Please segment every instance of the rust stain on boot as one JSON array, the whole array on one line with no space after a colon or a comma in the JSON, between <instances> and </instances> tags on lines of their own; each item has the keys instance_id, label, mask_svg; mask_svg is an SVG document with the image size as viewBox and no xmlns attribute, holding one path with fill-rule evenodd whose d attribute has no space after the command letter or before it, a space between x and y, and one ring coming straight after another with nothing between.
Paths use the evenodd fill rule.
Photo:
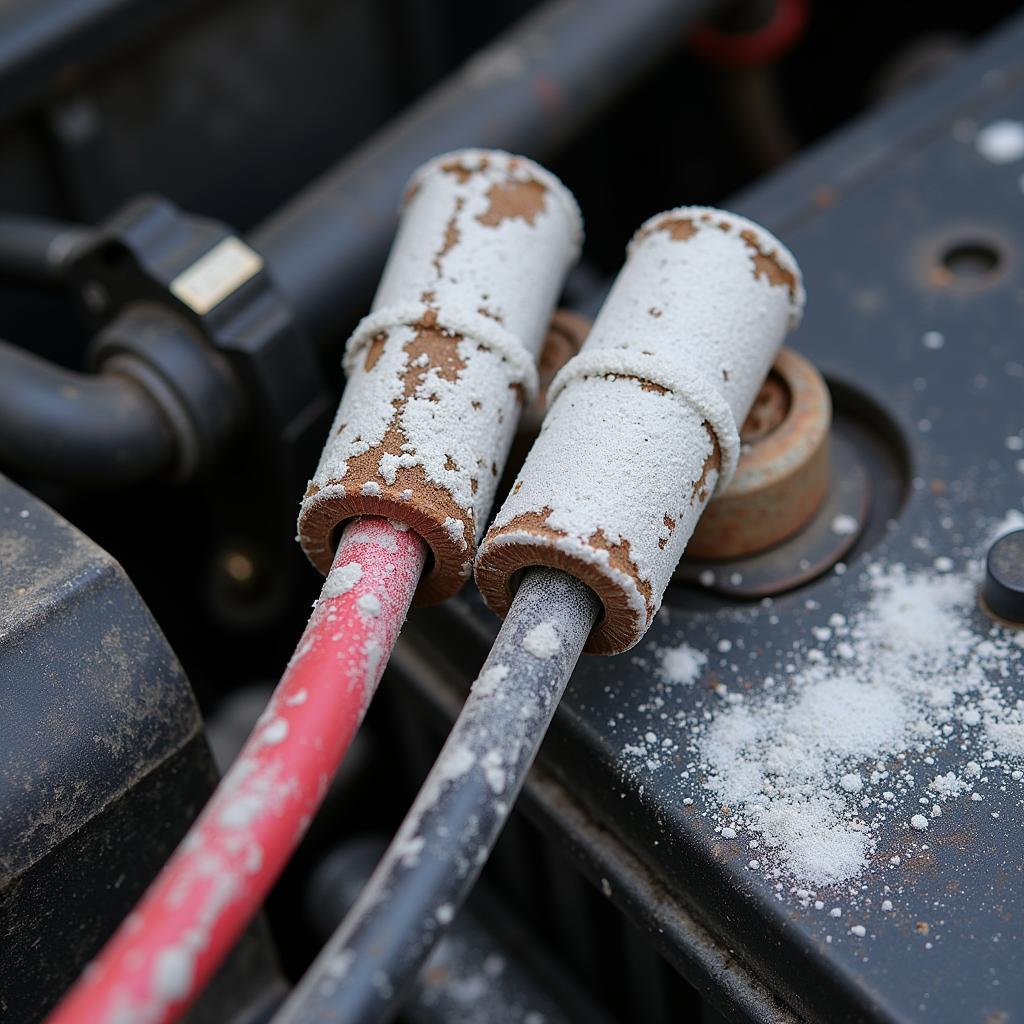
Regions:
<instances>
[{"instance_id":1,"label":"rust stain on boot","mask_svg":"<svg viewBox=\"0 0 1024 1024\"><path fill-rule=\"evenodd\" d=\"M608 552L608 565L632 578L645 603L649 622L653 613L652 590L649 581L641 579L639 569L632 557L629 539L623 538L617 542L610 542L603 529L599 529L581 540L592 548ZM544 539L555 540L568 537L568 533L551 527L548 521L553 511L548 505L540 510L521 513L505 524L491 532L490 538L522 531ZM573 572L599 592L606 590L606 581L601 571L588 563L579 561L573 556L557 549L552 549L552 564Z\"/></svg>"},{"instance_id":2,"label":"rust stain on boot","mask_svg":"<svg viewBox=\"0 0 1024 1024\"><path fill-rule=\"evenodd\" d=\"M709 476L713 470L718 471L721 465L721 452L718 440L709 422L705 420L702 425L708 436L712 446L712 450L705 460L701 475L694 483L691 493L691 506L699 501L702 505L710 497L707 485Z\"/></svg>"},{"instance_id":3,"label":"rust stain on boot","mask_svg":"<svg viewBox=\"0 0 1024 1024\"><path fill-rule=\"evenodd\" d=\"M506 220L521 219L531 226L535 223L537 215L544 211L545 203L546 186L538 181L528 180L493 184L487 191L488 209L476 217L477 221L484 226L497 227Z\"/></svg>"},{"instance_id":4,"label":"rust stain on boot","mask_svg":"<svg viewBox=\"0 0 1024 1024\"><path fill-rule=\"evenodd\" d=\"M388 335L387 331L382 331L373 336L367 350L364 361L364 370L368 372L373 370L382 355L384 351Z\"/></svg>"},{"instance_id":5,"label":"rust stain on boot","mask_svg":"<svg viewBox=\"0 0 1024 1024\"><path fill-rule=\"evenodd\" d=\"M754 273L755 279L763 277L773 286L787 287L791 299L796 300L797 284L795 275L781 264L777 251L765 254L756 235L751 229L746 229L740 232L740 237L747 246L753 251Z\"/></svg>"},{"instance_id":6,"label":"rust stain on boot","mask_svg":"<svg viewBox=\"0 0 1024 1024\"><path fill-rule=\"evenodd\" d=\"M445 232L441 247L436 252L432 262L438 277L442 275L441 263L445 256L453 250L460 240L461 235L457 223L458 217L464 207L465 201L460 195L455 201L455 208L446 225Z\"/></svg>"}]
</instances>

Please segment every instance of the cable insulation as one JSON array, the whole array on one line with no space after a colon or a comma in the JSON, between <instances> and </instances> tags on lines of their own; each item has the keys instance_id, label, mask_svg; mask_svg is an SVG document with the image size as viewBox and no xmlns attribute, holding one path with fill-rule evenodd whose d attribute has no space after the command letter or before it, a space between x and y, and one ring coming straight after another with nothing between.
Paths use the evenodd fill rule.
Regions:
<instances>
[{"instance_id":1,"label":"cable insulation","mask_svg":"<svg viewBox=\"0 0 1024 1024\"><path fill-rule=\"evenodd\" d=\"M141 901L49 1019L49 1024L163 1024L177 1019L195 999L251 920L308 826L363 717L396 640L424 566L426 549L417 534L383 518L354 519L346 526L330 574L295 653L269 703L240 754L196 822Z\"/></svg>"},{"instance_id":2,"label":"cable insulation","mask_svg":"<svg viewBox=\"0 0 1024 1024\"><path fill-rule=\"evenodd\" d=\"M169 474L176 458L176 437L151 395L132 379L116 372L81 373L57 365L0 340L0 471L90 487L131 485Z\"/></svg>"},{"instance_id":3,"label":"cable insulation","mask_svg":"<svg viewBox=\"0 0 1024 1024\"><path fill-rule=\"evenodd\" d=\"M369 1024L390 1019L412 981L470 891L502 829L597 616L598 599L581 581L558 570L532 569L524 577L504 624L442 751L397 834L361 896L272 1024Z\"/></svg>"}]
</instances>

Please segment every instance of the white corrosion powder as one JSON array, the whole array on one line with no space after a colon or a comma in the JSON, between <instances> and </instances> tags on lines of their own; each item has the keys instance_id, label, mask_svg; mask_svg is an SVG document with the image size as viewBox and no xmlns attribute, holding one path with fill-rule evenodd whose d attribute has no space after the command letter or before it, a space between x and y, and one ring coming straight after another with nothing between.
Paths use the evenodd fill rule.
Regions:
<instances>
[{"instance_id":1,"label":"white corrosion powder","mask_svg":"<svg viewBox=\"0 0 1024 1024\"><path fill-rule=\"evenodd\" d=\"M336 598L348 593L362 578L363 572L361 564L356 561L342 566L332 569L326 579L321 595L322 599Z\"/></svg>"},{"instance_id":2,"label":"white corrosion powder","mask_svg":"<svg viewBox=\"0 0 1024 1024\"><path fill-rule=\"evenodd\" d=\"M194 972L194 958L187 951L174 948L169 948L158 953L154 960L152 980L155 995L168 1003L181 999L190 989Z\"/></svg>"},{"instance_id":3,"label":"white corrosion powder","mask_svg":"<svg viewBox=\"0 0 1024 1024\"><path fill-rule=\"evenodd\" d=\"M663 648L659 651L659 676L665 683L692 685L700 675L707 662L707 655L683 643L675 647Z\"/></svg>"},{"instance_id":4,"label":"white corrosion powder","mask_svg":"<svg viewBox=\"0 0 1024 1024\"><path fill-rule=\"evenodd\" d=\"M381 603L378 597L371 593L366 593L359 597L356 603L361 614L369 618L374 618L380 615L381 611Z\"/></svg>"},{"instance_id":5,"label":"white corrosion powder","mask_svg":"<svg viewBox=\"0 0 1024 1024\"><path fill-rule=\"evenodd\" d=\"M863 787L863 783L860 775L856 773L848 773L843 775L839 782L844 791L852 793L859 792Z\"/></svg>"},{"instance_id":6,"label":"white corrosion powder","mask_svg":"<svg viewBox=\"0 0 1024 1024\"><path fill-rule=\"evenodd\" d=\"M258 737L258 742L261 747L280 745L287 737L289 732L289 726L288 721L282 718L273 718L263 727Z\"/></svg>"},{"instance_id":7,"label":"white corrosion powder","mask_svg":"<svg viewBox=\"0 0 1024 1024\"><path fill-rule=\"evenodd\" d=\"M853 534L859 529L859 521L853 516L846 514L841 514L834 517L831 523L831 529L833 533L841 536Z\"/></svg>"},{"instance_id":8,"label":"white corrosion powder","mask_svg":"<svg viewBox=\"0 0 1024 1024\"><path fill-rule=\"evenodd\" d=\"M560 640L556 625L553 621L546 621L535 626L526 633L522 640L522 647L529 653L538 659L545 660L554 656L560 649Z\"/></svg>"},{"instance_id":9,"label":"white corrosion powder","mask_svg":"<svg viewBox=\"0 0 1024 1024\"><path fill-rule=\"evenodd\" d=\"M822 613L823 623L808 622L807 637L777 652L771 675L751 689L716 686L707 700L673 714L667 690L641 706L659 726L643 725L622 750L622 761L629 774L677 772L682 798L698 797L716 835L731 839L741 830L760 839L759 869L772 878L788 877L803 885L826 887L848 882L866 870L873 853L910 834L954 829L965 808L983 801L979 787L1024 781L1024 705L1009 683L1024 666L1024 645L1013 632L994 626L975 609L980 562L939 558L934 565L914 572L901 565L869 564L859 579L860 604L844 615ZM728 675L733 650L704 656ZM895 872L913 851L900 848L884 863ZM1015 525L1020 514L1014 510L993 532Z\"/></svg>"},{"instance_id":10,"label":"white corrosion powder","mask_svg":"<svg viewBox=\"0 0 1024 1024\"><path fill-rule=\"evenodd\" d=\"M490 667L482 671L473 685L474 692L481 696L486 696L496 692L503 680L508 676L509 670L507 666L499 664Z\"/></svg>"},{"instance_id":11,"label":"white corrosion powder","mask_svg":"<svg viewBox=\"0 0 1024 1024\"><path fill-rule=\"evenodd\" d=\"M996 164L1004 164L1016 161L1024 157L1024 123L1012 120L999 120L991 123L980 130L975 139L975 146L979 154L985 159Z\"/></svg>"},{"instance_id":12,"label":"white corrosion powder","mask_svg":"<svg viewBox=\"0 0 1024 1024\"><path fill-rule=\"evenodd\" d=\"M466 550L468 546L465 537L465 524L462 519L447 517L444 521L443 525L445 530L454 543L459 546L462 550Z\"/></svg>"}]
</instances>

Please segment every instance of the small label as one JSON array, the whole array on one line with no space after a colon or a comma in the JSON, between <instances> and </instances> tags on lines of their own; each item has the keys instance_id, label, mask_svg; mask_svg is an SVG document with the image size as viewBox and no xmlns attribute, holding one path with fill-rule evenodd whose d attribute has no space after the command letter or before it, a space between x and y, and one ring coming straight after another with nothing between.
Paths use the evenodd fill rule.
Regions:
<instances>
[{"instance_id":1,"label":"small label","mask_svg":"<svg viewBox=\"0 0 1024 1024\"><path fill-rule=\"evenodd\" d=\"M225 239L176 277L171 284L171 292L200 316L207 313L229 295L260 271L263 265L261 256L234 236Z\"/></svg>"}]
</instances>

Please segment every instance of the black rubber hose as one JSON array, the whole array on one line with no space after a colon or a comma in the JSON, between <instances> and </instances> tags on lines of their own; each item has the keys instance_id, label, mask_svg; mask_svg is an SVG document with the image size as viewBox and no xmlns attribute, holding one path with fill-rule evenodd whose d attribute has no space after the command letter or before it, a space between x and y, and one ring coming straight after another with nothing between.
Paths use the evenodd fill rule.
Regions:
<instances>
[{"instance_id":1,"label":"black rubber hose","mask_svg":"<svg viewBox=\"0 0 1024 1024\"><path fill-rule=\"evenodd\" d=\"M410 175L425 159L461 147L502 148L542 160L565 148L575 135L647 70L682 43L687 29L716 4L709 0L548 0L490 44L259 226L249 237L305 329L317 343L334 345L365 309L393 238L402 193Z\"/></svg>"},{"instance_id":2,"label":"black rubber hose","mask_svg":"<svg viewBox=\"0 0 1024 1024\"><path fill-rule=\"evenodd\" d=\"M128 377L109 370L93 375L65 369L0 341L0 468L31 476L90 486L110 486L139 482L169 473L176 458L174 433L148 392Z\"/></svg>"},{"instance_id":3,"label":"black rubber hose","mask_svg":"<svg viewBox=\"0 0 1024 1024\"><path fill-rule=\"evenodd\" d=\"M470 891L502 829L598 614L599 603L592 591L572 575L540 567L526 574L492 649L437 760L391 845L353 908L277 1016L273 1024L378 1024L391 1019L412 982Z\"/></svg>"},{"instance_id":4,"label":"black rubber hose","mask_svg":"<svg viewBox=\"0 0 1024 1024\"><path fill-rule=\"evenodd\" d=\"M61 271L64 260L76 245L88 237L88 229L79 226L43 218L10 214L0 214L0 283L10 281L57 285L61 283Z\"/></svg>"}]
</instances>

